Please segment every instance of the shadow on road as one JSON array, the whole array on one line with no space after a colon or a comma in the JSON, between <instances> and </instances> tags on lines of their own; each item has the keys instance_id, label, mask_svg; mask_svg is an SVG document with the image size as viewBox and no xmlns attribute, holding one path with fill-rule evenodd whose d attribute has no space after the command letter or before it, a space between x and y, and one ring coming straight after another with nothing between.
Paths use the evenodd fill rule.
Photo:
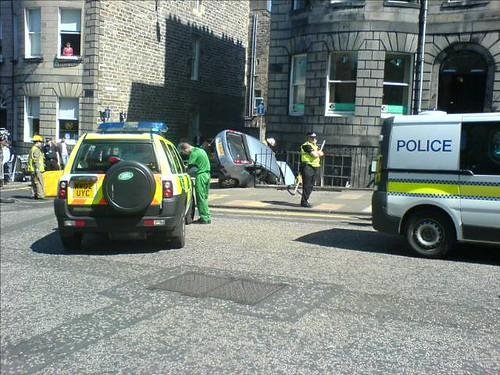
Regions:
<instances>
[{"instance_id":1,"label":"shadow on road","mask_svg":"<svg viewBox=\"0 0 500 375\"><path fill-rule=\"evenodd\" d=\"M264 203L274 205L292 207L301 207L300 203L294 203L283 201L261 201Z\"/></svg>"},{"instance_id":2,"label":"shadow on road","mask_svg":"<svg viewBox=\"0 0 500 375\"><path fill-rule=\"evenodd\" d=\"M84 236L81 249L73 251L65 250L60 240L57 230L56 230L34 242L31 246L33 252L51 255L107 255L130 254L152 253L164 250L170 250L168 246L153 240L109 240L106 236L90 234Z\"/></svg>"},{"instance_id":3,"label":"shadow on road","mask_svg":"<svg viewBox=\"0 0 500 375\"><path fill-rule=\"evenodd\" d=\"M374 253L386 254L410 257L417 257L411 251L405 240L402 236L394 236L382 233L357 229L333 228L333 229L311 233L296 239L295 241L336 248ZM480 245L460 244L447 256L446 260L472 263L476 263L500 266L500 248Z\"/></svg>"}]
</instances>

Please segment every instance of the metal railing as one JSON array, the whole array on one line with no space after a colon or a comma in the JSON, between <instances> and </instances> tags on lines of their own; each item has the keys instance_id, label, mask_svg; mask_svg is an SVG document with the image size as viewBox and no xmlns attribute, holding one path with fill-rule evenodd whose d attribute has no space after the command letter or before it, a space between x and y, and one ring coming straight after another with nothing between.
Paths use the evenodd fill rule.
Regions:
<instances>
[{"instance_id":1,"label":"metal railing","mask_svg":"<svg viewBox=\"0 0 500 375\"><path fill-rule=\"evenodd\" d=\"M322 159L321 166L317 178L317 185L324 187L365 188L369 188L373 186L373 176L370 172L372 162L376 160L379 151L378 147L364 146L335 146L328 149ZM285 151L276 153L276 159L286 161L289 166L296 176L300 168L300 151ZM259 155L263 165L269 170L269 167L265 161L275 159L270 156L263 155ZM266 181L257 178L255 183L266 183ZM283 181L277 181L278 184L283 184Z\"/></svg>"}]
</instances>

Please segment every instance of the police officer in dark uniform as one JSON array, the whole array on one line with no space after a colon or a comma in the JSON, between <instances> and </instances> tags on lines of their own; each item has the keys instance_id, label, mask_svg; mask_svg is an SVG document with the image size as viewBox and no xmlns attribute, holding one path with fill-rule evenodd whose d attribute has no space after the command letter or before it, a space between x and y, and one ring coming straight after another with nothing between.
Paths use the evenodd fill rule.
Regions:
<instances>
[{"instance_id":1,"label":"police officer in dark uniform","mask_svg":"<svg viewBox=\"0 0 500 375\"><path fill-rule=\"evenodd\" d=\"M312 207L308 201L308 200L313 190L316 174L320 167L320 159L324 154L317 145L317 135L313 132L307 133L307 141L301 145L300 152L301 165L300 170L302 176L303 190L301 204L302 207Z\"/></svg>"}]
</instances>

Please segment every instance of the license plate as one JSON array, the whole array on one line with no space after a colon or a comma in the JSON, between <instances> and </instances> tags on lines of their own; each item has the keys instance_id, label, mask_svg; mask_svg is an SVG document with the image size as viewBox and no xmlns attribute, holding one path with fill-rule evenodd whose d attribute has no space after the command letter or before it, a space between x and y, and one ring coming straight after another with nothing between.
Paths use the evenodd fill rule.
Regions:
<instances>
[{"instance_id":1,"label":"license plate","mask_svg":"<svg viewBox=\"0 0 500 375\"><path fill-rule=\"evenodd\" d=\"M74 184L73 191L73 195L74 199L84 199L93 198L94 192L94 185L96 185L92 182L75 182Z\"/></svg>"},{"instance_id":2,"label":"license plate","mask_svg":"<svg viewBox=\"0 0 500 375\"><path fill-rule=\"evenodd\" d=\"M224 156L225 152L224 154L224 149L222 144L221 141L217 140L216 142L216 146L217 152L219 156Z\"/></svg>"}]
</instances>

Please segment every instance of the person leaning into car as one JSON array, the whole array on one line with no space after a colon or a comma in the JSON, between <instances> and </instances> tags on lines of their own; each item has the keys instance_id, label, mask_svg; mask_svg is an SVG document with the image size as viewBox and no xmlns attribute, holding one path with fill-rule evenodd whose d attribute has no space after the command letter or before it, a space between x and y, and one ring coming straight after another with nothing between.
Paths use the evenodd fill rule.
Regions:
<instances>
[{"instance_id":1,"label":"person leaning into car","mask_svg":"<svg viewBox=\"0 0 500 375\"><path fill-rule=\"evenodd\" d=\"M35 135L32 140L34 144L31 149L29 153L27 170L31 177L31 185L34 199L43 199L45 198L42 173L45 171L45 160L44 154L42 151L42 146L43 138L39 135Z\"/></svg>"},{"instance_id":2,"label":"person leaning into car","mask_svg":"<svg viewBox=\"0 0 500 375\"><path fill-rule=\"evenodd\" d=\"M320 167L320 158L324 155L317 145L317 135L313 132L311 132L307 134L307 141L301 145L300 152L301 165L300 166L300 172L302 176L303 190L301 202L301 207L312 207L308 201L313 189L317 172Z\"/></svg>"},{"instance_id":3,"label":"person leaning into car","mask_svg":"<svg viewBox=\"0 0 500 375\"><path fill-rule=\"evenodd\" d=\"M210 162L207 153L201 148L195 147L183 141L180 145L181 153L189 157L187 163L189 168L196 168L195 187L195 191L198 209L200 218L194 222L201 224L211 224L211 216L208 203L208 198L210 182Z\"/></svg>"}]
</instances>

